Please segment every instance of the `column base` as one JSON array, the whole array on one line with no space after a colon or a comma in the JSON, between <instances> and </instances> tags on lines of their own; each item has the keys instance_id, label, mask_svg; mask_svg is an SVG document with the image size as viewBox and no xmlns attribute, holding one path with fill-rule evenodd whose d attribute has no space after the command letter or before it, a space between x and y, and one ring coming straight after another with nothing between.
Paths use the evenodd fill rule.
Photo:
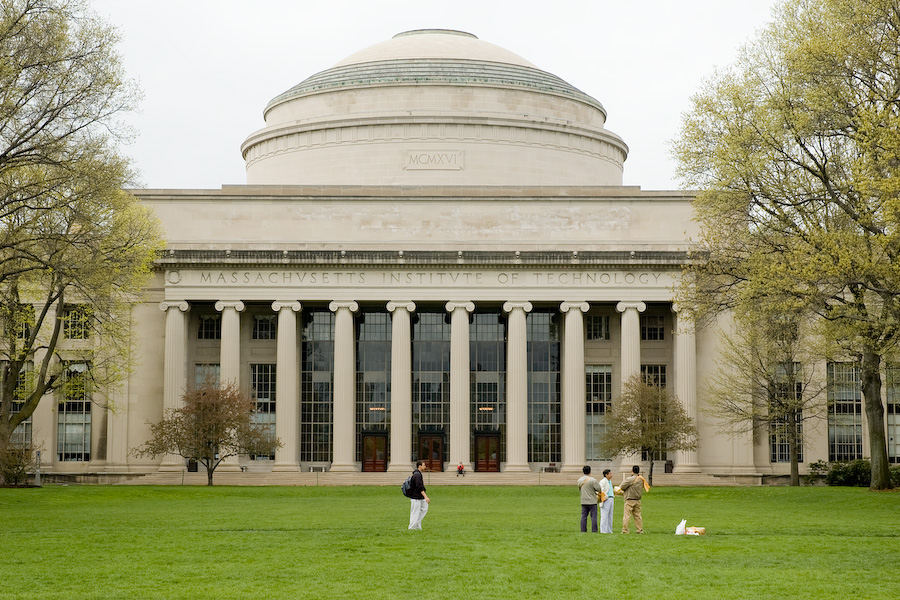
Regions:
<instances>
[{"instance_id":1,"label":"column base","mask_svg":"<svg viewBox=\"0 0 900 600\"><path fill-rule=\"evenodd\" d=\"M415 468L414 463L391 462L388 466L387 472L396 472L411 473Z\"/></svg>"},{"instance_id":2,"label":"column base","mask_svg":"<svg viewBox=\"0 0 900 600\"><path fill-rule=\"evenodd\" d=\"M233 463L224 461L216 468L216 472L229 473L242 472L243 470L239 464L235 462Z\"/></svg>"},{"instance_id":3,"label":"column base","mask_svg":"<svg viewBox=\"0 0 900 600\"><path fill-rule=\"evenodd\" d=\"M177 462L172 461L172 462L162 462L158 468L158 472L178 472L187 471L187 467L185 463L181 461Z\"/></svg>"},{"instance_id":4,"label":"column base","mask_svg":"<svg viewBox=\"0 0 900 600\"><path fill-rule=\"evenodd\" d=\"M343 464L333 463L330 468L328 472L360 472L360 469L358 465L354 463L349 463Z\"/></svg>"},{"instance_id":5,"label":"column base","mask_svg":"<svg viewBox=\"0 0 900 600\"><path fill-rule=\"evenodd\" d=\"M673 469L673 473L678 474L686 473L685 474L691 473L689 474L703 473L698 464L676 464Z\"/></svg>"},{"instance_id":6,"label":"column base","mask_svg":"<svg viewBox=\"0 0 900 600\"><path fill-rule=\"evenodd\" d=\"M571 464L573 465L563 465L560 469L560 473L583 474L583 465L577 465Z\"/></svg>"}]
</instances>

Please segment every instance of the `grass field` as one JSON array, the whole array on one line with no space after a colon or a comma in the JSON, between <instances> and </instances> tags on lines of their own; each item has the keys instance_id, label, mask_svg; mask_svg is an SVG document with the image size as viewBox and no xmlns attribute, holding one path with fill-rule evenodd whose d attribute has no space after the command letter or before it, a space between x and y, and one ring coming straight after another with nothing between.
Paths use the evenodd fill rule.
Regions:
<instances>
[{"instance_id":1,"label":"grass field","mask_svg":"<svg viewBox=\"0 0 900 600\"><path fill-rule=\"evenodd\" d=\"M42 489L0 489L0 599L116 599L447 598L638 598L900 598L900 494L849 488L655 488L644 497L645 536L580 534L578 494L575 487L430 487L432 502L421 532L407 532L408 504L397 488L307 487L263 488L241 487L48 486ZM709 530L705 538L672 535L680 518ZM622 502L616 504L616 519L620 526Z\"/></svg>"}]
</instances>

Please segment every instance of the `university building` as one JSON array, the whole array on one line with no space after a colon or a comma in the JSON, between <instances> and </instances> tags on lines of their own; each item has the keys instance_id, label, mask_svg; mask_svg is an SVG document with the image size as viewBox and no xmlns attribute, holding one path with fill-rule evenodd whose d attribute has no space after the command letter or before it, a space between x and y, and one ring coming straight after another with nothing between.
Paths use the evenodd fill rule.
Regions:
<instances>
[{"instance_id":1,"label":"university building","mask_svg":"<svg viewBox=\"0 0 900 600\"><path fill-rule=\"evenodd\" d=\"M622 469L652 457L603 457L606 414L628 377L640 373L671 389L699 426L699 449L656 457L678 473L750 478L789 473L787 446L779 436L724 435L702 407L702 381L717 365L719 326L699 328L680 314L672 293L697 232L688 191L649 191L621 184L628 146L605 126L606 111L596 99L515 54L460 31L422 30L403 33L352 55L273 98L264 109L265 126L243 142L248 183L214 190L133 190L160 218L168 241L147 296L130 315L139 355L134 373L110 400L116 411L88 401L43 402L26 427L42 448L42 471L56 473L148 474L185 469L182 458L138 459L129 452L148 439L149 424L180 403L182 392L210 374L252 392L259 406L257 417L284 443L272 456L241 457L223 468L272 473L408 471L416 459L428 460L433 469L454 470L460 461L472 472L528 473L551 469L575 473L585 464ZM827 417L804 449L803 462L862 457L867 447L858 374L852 365L829 365L838 411ZM898 441L897 397L888 385L889 438ZM892 440L891 459L898 460L900 447Z\"/></svg>"}]
</instances>

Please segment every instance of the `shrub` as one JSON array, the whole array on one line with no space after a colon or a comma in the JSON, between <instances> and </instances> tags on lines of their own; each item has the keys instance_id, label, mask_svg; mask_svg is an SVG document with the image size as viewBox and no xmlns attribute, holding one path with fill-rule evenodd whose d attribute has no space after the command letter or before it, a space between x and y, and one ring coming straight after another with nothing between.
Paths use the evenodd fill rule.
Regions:
<instances>
[{"instance_id":1,"label":"shrub","mask_svg":"<svg viewBox=\"0 0 900 600\"><path fill-rule=\"evenodd\" d=\"M900 488L900 465L894 465L890 467L890 477L892 486L896 488Z\"/></svg>"},{"instance_id":2,"label":"shrub","mask_svg":"<svg viewBox=\"0 0 900 600\"><path fill-rule=\"evenodd\" d=\"M9 443L0 447L0 485L4 486L17 487L25 485L28 478L28 472L34 468L35 460L34 449L30 446L25 446Z\"/></svg>"},{"instance_id":3,"label":"shrub","mask_svg":"<svg viewBox=\"0 0 900 600\"><path fill-rule=\"evenodd\" d=\"M827 462L821 460L808 464L808 473L804 477L804 481L806 485L815 485L826 478L829 471L829 467Z\"/></svg>"},{"instance_id":4,"label":"shrub","mask_svg":"<svg viewBox=\"0 0 900 600\"><path fill-rule=\"evenodd\" d=\"M869 487L871 480L871 470L870 461L863 459L859 459L848 462L839 462L831 463L831 467L826 477L826 484L832 486L850 486Z\"/></svg>"}]
</instances>

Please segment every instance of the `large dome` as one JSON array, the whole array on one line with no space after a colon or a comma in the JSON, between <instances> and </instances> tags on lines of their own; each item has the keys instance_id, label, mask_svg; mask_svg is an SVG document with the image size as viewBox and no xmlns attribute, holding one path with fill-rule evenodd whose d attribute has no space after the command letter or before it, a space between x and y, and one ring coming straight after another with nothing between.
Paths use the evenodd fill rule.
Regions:
<instances>
[{"instance_id":1,"label":"large dome","mask_svg":"<svg viewBox=\"0 0 900 600\"><path fill-rule=\"evenodd\" d=\"M382 185L620 185L627 148L619 137L604 129L606 112L598 101L559 78L537 68L518 55L463 32L431 29L406 32L353 54L274 98L265 109L266 127L250 136L241 147L247 164L248 184Z\"/></svg>"}]
</instances>

